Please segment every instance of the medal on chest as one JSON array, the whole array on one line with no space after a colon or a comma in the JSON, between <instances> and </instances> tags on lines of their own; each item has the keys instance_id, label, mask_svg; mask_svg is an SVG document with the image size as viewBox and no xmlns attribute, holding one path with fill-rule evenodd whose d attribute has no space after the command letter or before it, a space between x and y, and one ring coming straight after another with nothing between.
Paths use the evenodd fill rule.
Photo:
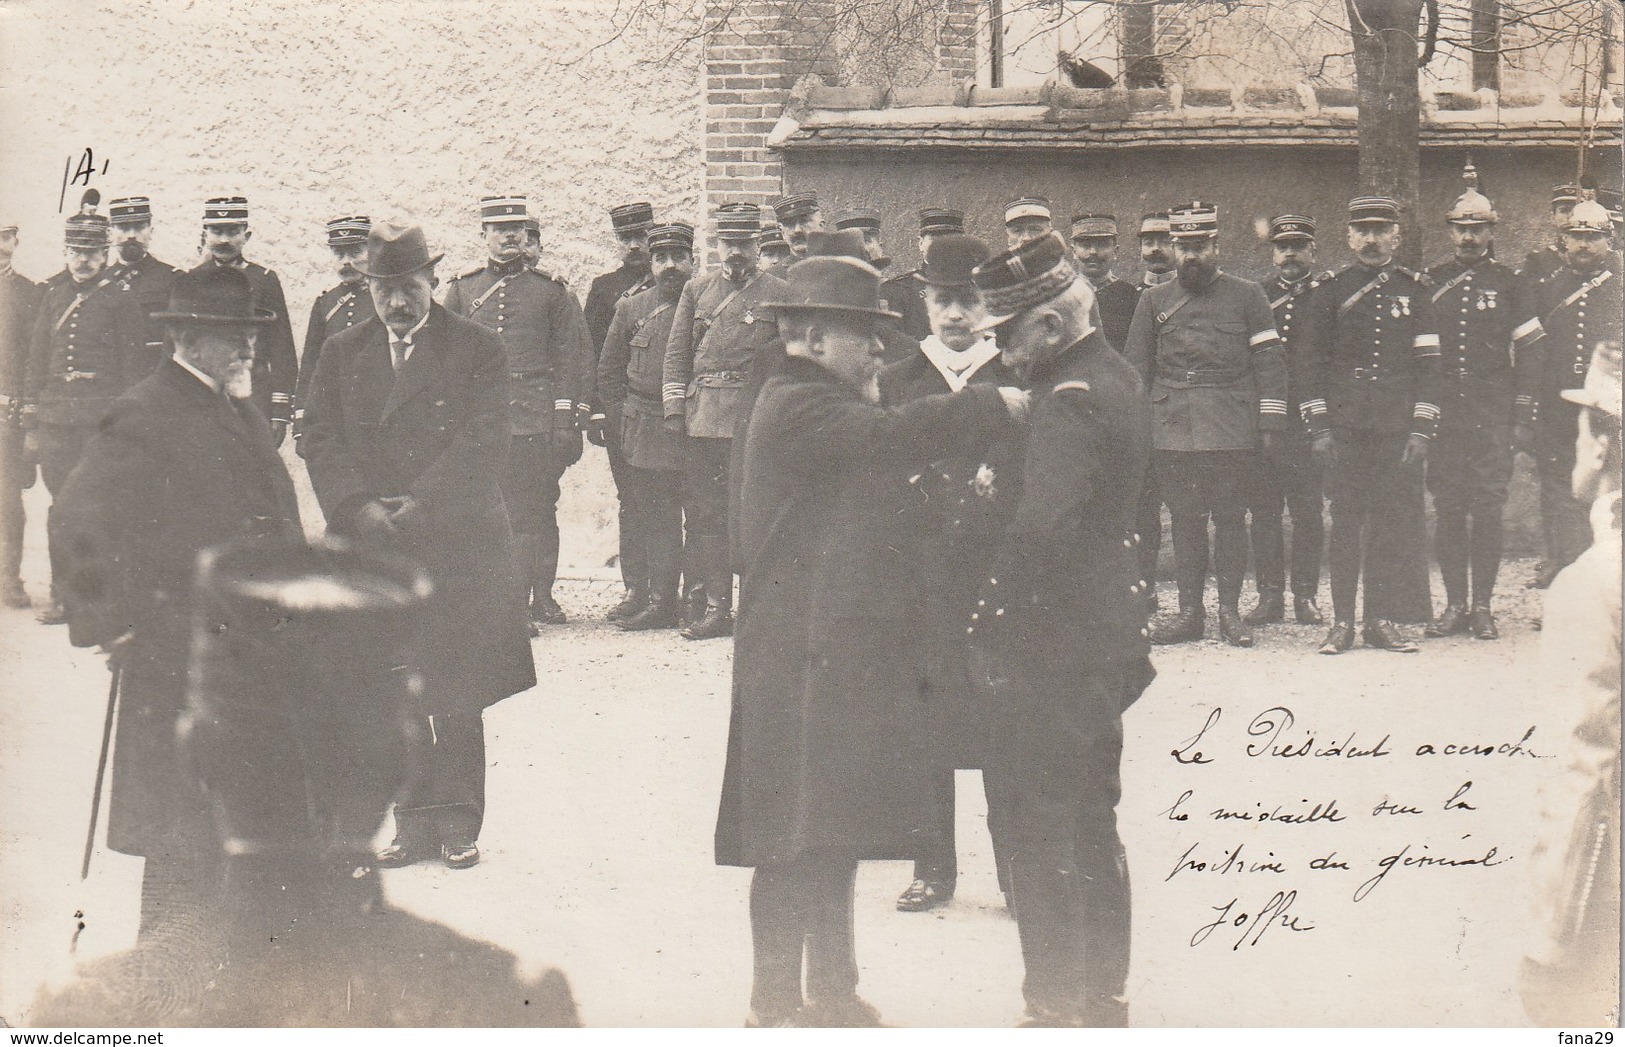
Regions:
<instances>
[{"instance_id":1,"label":"medal on chest","mask_svg":"<svg viewBox=\"0 0 1625 1047\"><path fill-rule=\"evenodd\" d=\"M1476 305L1476 309L1481 311L1488 310L1494 310L1497 306L1497 291L1490 289L1480 290Z\"/></svg>"},{"instance_id":2,"label":"medal on chest","mask_svg":"<svg viewBox=\"0 0 1625 1047\"><path fill-rule=\"evenodd\" d=\"M1390 312L1391 316L1396 319L1411 314L1410 301L1410 296L1395 296Z\"/></svg>"},{"instance_id":3,"label":"medal on chest","mask_svg":"<svg viewBox=\"0 0 1625 1047\"><path fill-rule=\"evenodd\" d=\"M747 310L741 322L747 325L753 325L756 321L753 311Z\"/></svg>"},{"instance_id":4,"label":"medal on chest","mask_svg":"<svg viewBox=\"0 0 1625 1047\"><path fill-rule=\"evenodd\" d=\"M995 474L993 469L988 463L981 463L971 483L972 490L978 497L991 501L996 497Z\"/></svg>"}]
</instances>

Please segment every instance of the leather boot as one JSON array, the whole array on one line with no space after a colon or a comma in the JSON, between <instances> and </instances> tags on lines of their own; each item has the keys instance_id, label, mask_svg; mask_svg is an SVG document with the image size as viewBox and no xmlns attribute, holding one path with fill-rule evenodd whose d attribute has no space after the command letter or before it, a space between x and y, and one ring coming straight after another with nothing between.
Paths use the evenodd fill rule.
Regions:
<instances>
[{"instance_id":1,"label":"leather boot","mask_svg":"<svg viewBox=\"0 0 1625 1047\"><path fill-rule=\"evenodd\" d=\"M623 598L606 613L606 621L620 622L639 614L649 606L650 600L647 586L635 585L628 588Z\"/></svg>"},{"instance_id":2,"label":"leather boot","mask_svg":"<svg viewBox=\"0 0 1625 1047\"><path fill-rule=\"evenodd\" d=\"M1319 649L1319 653L1325 655L1338 655L1351 649L1355 639L1355 629L1352 622L1340 621L1334 623L1328 632Z\"/></svg>"},{"instance_id":3,"label":"leather boot","mask_svg":"<svg viewBox=\"0 0 1625 1047\"><path fill-rule=\"evenodd\" d=\"M1325 619L1314 596L1294 596L1294 613L1296 620L1299 624L1317 625L1324 624Z\"/></svg>"},{"instance_id":4,"label":"leather boot","mask_svg":"<svg viewBox=\"0 0 1625 1047\"><path fill-rule=\"evenodd\" d=\"M1252 633L1246 622L1239 613L1238 608L1234 605L1225 606L1221 605L1218 611L1218 619L1220 635L1230 646L1251 647L1254 641Z\"/></svg>"},{"instance_id":5,"label":"leather boot","mask_svg":"<svg viewBox=\"0 0 1625 1047\"><path fill-rule=\"evenodd\" d=\"M31 601L20 578L12 577L0 583L0 604L13 609L25 609L31 607Z\"/></svg>"},{"instance_id":6,"label":"leather boot","mask_svg":"<svg viewBox=\"0 0 1625 1047\"><path fill-rule=\"evenodd\" d=\"M1449 603L1442 613L1425 627L1424 634L1429 637L1444 637L1466 632L1469 626L1466 608L1460 603Z\"/></svg>"},{"instance_id":7,"label":"leather boot","mask_svg":"<svg viewBox=\"0 0 1625 1047\"><path fill-rule=\"evenodd\" d=\"M677 627L680 623L677 600L674 594L654 594L642 610L621 620L617 624L620 629L627 631L644 631Z\"/></svg>"},{"instance_id":8,"label":"leather boot","mask_svg":"<svg viewBox=\"0 0 1625 1047\"><path fill-rule=\"evenodd\" d=\"M1363 638L1366 646L1398 653L1416 653L1419 647L1413 642L1407 639L1393 622L1385 619L1379 619L1366 622L1363 632Z\"/></svg>"},{"instance_id":9,"label":"leather boot","mask_svg":"<svg viewBox=\"0 0 1625 1047\"><path fill-rule=\"evenodd\" d=\"M1282 589L1270 587L1260 587L1258 591L1258 601L1254 608L1245 615L1244 622L1249 625L1254 625L1283 622L1285 615L1284 594Z\"/></svg>"},{"instance_id":10,"label":"leather boot","mask_svg":"<svg viewBox=\"0 0 1625 1047\"><path fill-rule=\"evenodd\" d=\"M702 618L681 630L680 635L687 640L701 640L731 636L733 631L733 618L729 607L709 604Z\"/></svg>"},{"instance_id":11,"label":"leather boot","mask_svg":"<svg viewBox=\"0 0 1625 1047\"><path fill-rule=\"evenodd\" d=\"M1199 608L1186 607L1181 609L1175 617L1154 627L1150 639L1153 644L1163 645L1202 640L1205 627L1205 613Z\"/></svg>"},{"instance_id":12,"label":"leather boot","mask_svg":"<svg viewBox=\"0 0 1625 1047\"><path fill-rule=\"evenodd\" d=\"M552 597L552 588L556 577L558 552L556 544L548 548L541 535L526 535L533 542L530 547L532 554L529 571L531 598L529 606L529 618L538 625L559 625L568 623L568 616Z\"/></svg>"},{"instance_id":13,"label":"leather boot","mask_svg":"<svg viewBox=\"0 0 1625 1047\"><path fill-rule=\"evenodd\" d=\"M1474 607L1470 613L1468 629L1477 640L1495 640L1499 638L1499 634L1495 618L1489 606L1484 605Z\"/></svg>"},{"instance_id":14,"label":"leather boot","mask_svg":"<svg viewBox=\"0 0 1625 1047\"><path fill-rule=\"evenodd\" d=\"M66 609L60 598L57 588L53 583L50 590L49 603L35 616L38 622L45 625L62 625L67 624L68 618Z\"/></svg>"},{"instance_id":15,"label":"leather boot","mask_svg":"<svg viewBox=\"0 0 1625 1047\"><path fill-rule=\"evenodd\" d=\"M705 588L703 584L694 584L684 593L681 603L681 616L684 625L690 625L700 620L705 614L707 603Z\"/></svg>"}]
</instances>

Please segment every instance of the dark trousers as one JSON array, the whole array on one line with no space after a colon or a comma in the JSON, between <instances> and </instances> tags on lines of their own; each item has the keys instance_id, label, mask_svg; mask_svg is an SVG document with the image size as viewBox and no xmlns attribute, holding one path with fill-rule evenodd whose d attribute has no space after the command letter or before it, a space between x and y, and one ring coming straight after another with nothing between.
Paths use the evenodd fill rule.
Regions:
<instances>
[{"instance_id":1,"label":"dark trousers","mask_svg":"<svg viewBox=\"0 0 1625 1047\"><path fill-rule=\"evenodd\" d=\"M148 940L159 934L172 939L185 920L211 922L214 915L213 908L218 896L223 865L223 855L211 853L192 856L150 855L145 858L140 895L140 915L137 932L137 942Z\"/></svg>"},{"instance_id":2,"label":"dark trousers","mask_svg":"<svg viewBox=\"0 0 1625 1047\"><path fill-rule=\"evenodd\" d=\"M686 512L687 553L690 566L705 588L707 603L712 607L731 608L733 577L728 558L729 464L732 440L720 438L689 438L685 446L686 462L683 501Z\"/></svg>"},{"instance_id":3,"label":"dark trousers","mask_svg":"<svg viewBox=\"0 0 1625 1047\"><path fill-rule=\"evenodd\" d=\"M1139 564L1142 578L1146 583L1146 592L1154 594L1162 537L1162 496L1157 484L1154 467L1148 466L1136 512L1136 531L1142 538L1139 550Z\"/></svg>"},{"instance_id":4,"label":"dark trousers","mask_svg":"<svg viewBox=\"0 0 1625 1047\"><path fill-rule=\"evenodd\" d=\"M35 430L39 448L39 473L53 498L61 492L96 431L94 427L42 425ZM52 600L57 599L57 578L65 576L64 551L57 548L55 543L48 543L51 577ZM48 511L48 530L49 534L49 513L54 512L54 507Z\"/></svg>"},{"instance_id":5,"label":"dark trousers","mask_svg":"<svg viewBox=\"0 0 1625 1047\"><path fill-rule=\"evenodd\" d=\"M1449 605L1489 607L1499 569L1503 546L1503 514L1513 467L1509 425L1486 425L1441 432L1431 445L1426 473L1436 512L1435 550Z\"/></svg>"},{"instance_id":6,"label":"dark trousers","mask_svg":"<svg viewBox=\"0 0 1625 1047\"><path fill-rule=\"evenodd\" d=\"M683 538L682 475L675 471L642 469L626 465L621 483L621 532L623 577L629 588L645 588L653 595L676 600L682 564ZM637 565L635 573L629 565Z\"/></svg>"},{"instance_id":7,"label":"dark trousers","mask_svg":"<svg viewBox=\"0 0 1625 1047\"><path fill-rule=\"evenodd\" d=\"M1284 514L1291 515L1290 588L1295 597L1314 599L1318 594L1325 534L1322 472L1302 438L1293 437L1274 460L1261 457L1255 475L1255 493L1250 508L1250 534L1257 591L1284 592L1287 586L1287 557L1283 521Z\"/></svg>"},{"instance_id":8,"label":"dark trousers","mask_svg":"<svg viewBox=\"0 0 1625 1047\"><path fill-rule=\"evenodd\" d=\"M1157 484L1169 508L1181 609L1201 610L1209 564L1208 522L1211 518L1214 531L1212 559L1220 607L1235 607L1238 602L1248 554L1246 526L1247 497L1258 462L1255 451L1156 451L1154 456Z\"/></svg>"},{"instance_id":9,"label":"dark trousers","mask_svg":"<svg viewBox=\"0 0 1625 1047\"><path fill-rule=\"evenodd\" d=\"M19 578L26 521L22 492L34 484L37 466L25 452L23 432L0 419L0 581L14 581Z\"/></svg>"},{"instance_id":10,"label":"dark trousers","mask_svg":"<svg viewBox=\"0 0 1625 1047\"><path fill-rule=\"evenodd\" d=\"M524 549L532 561L518 564L518 575L527 592L533 588L539 596L549 594L556 576L559 544L557 513L561 478L568 466L566 459L554 450L550 433L514 435L505 466L501 485L512 531L516 537L535 536L533 541L516 541L516 549Z\"/></svg>"},{"instance_id":11,"label":"dark trousers","mask_svg":"<svg viewBox=\"0 0 1625 1047\"><path fill-rule=\"evenodd\" d=\"M951 890L955 887L958 872L955 815L956 792L954 767L939 767L930 774L930 805L926 822L922 827L922 849L914 864L914 879L945 885ZM988 823L999 887L1007 896L1010 892L1001 817L1005 811L994 795L995 785L984 772L984 784L988 805Z\"/></svg>"},{"instance_id":12,"label":"dark trousers","mask_svg":"<svg viewBox=\"0 0 1625 1047\"><path fill-rule=\"evenodd\" d=\"M651 569L647 562L644 548L633 537L632 509L629 503L630 467L623 452L620 418L609 419L604 429L605 449L618 500L618 540L619 564L624 585L629 591L647 585Z\"/></svg>"},{"instance_id":13,"label":"dark trousers","mask_svg":"<svg viewBox=\"0 0 1625 1047\"><path fill-rule=\"evenodd\" d=\"M1574 562L1592 543L1592 531L1589 518L1589 506L1573 497L1572 488L1574 453L1571 445L1567 456L1542 454L1536 463L1540 481L1540 501L1544 536L1547 552L1545 570L1549 576Z\"/></svg>"},{"instance_id":14,"label":"dark trousers","mask_svg":"<svg viewBox=\"0 0 1625 1047\"><path fill-rule=\"evenodd\" d=\"M1342 429L1334 432L1334 456L1327 478L1332 523L1328 557L1334 616L1337 622L1357 621L1357 598L1363 573L1365 620L1416 621L1413 577L1420 549L1426 547L1423 520L1423 469L1399 464L1409 434Z\"/></svg>"},{"instance_id":15,"label":"dark trousers","mask_svg":"<svg viewBox=\"0 0 1625 1047\"><path fill-rule=\"evenodd\" d=\"M753 983L750 1008L757 1016L768 1019L790 1015L803 1004L802 976L805 959L806 994L813 1002L836 1001L855 995L858 978L854 939L853 904L857 862L849 856L822 852L757 866L751 882L750 909L753 950Z\"/></svg>"},{"instance_id":16,"label":"dark trousers","mask_svg":"<svg viewBox=\"0 0 1625 1047\"><path fill-rule=\"evenodd\" d=\"M421 725L425 739L407 788L395 805L397 835L428 846L455 840L472 842L478 838L483 823L486 768L483 718L480 712L459 712L425 716Z\"/></svg>"},{"instance_id":17,"label":"dark trousers","mask_svg":"<svg viewBox=\"0 0 1625 1047\"><path fill-rule=\"evenodd\" d=\"M1122 794L1119 769L1123 740L1121 720L1115 717L1087 738L1034 717L1001 730L997 754L984 772L990 783L990 796L1001 804L1014 900L1025 967L1024 996L1032 1011L1081 1018L1123 996L1130 957L1131 894L1125 854L1117 829L1115 808ZM1111 670L1077 682L1078 687L1122 687Z\"/></svg>"}]
</instances>

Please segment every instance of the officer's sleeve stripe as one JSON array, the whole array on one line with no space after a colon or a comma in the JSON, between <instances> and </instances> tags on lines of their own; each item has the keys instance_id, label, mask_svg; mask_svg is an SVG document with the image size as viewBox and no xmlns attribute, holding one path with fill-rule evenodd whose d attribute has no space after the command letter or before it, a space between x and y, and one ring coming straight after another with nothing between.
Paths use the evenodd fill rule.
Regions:
<instances>
[{"instance_id":1,"label":"officer's sleeve stripe","mask_svg":"<svg viewBox=\"0 0 1625 1047\"><path fill-rule=\"evenodd\" d=\"M1278 331L1274 327L1254 334L1249 340L1249 345L1255 351L1269 347L1281 341Z\"/></svg>"},{"instance_id":2,"label":"officer's sleeve stripe","mask_svg":"<svg viewBox=\"0 0 1625 1047\"><path fill-rule=\"evenodd\" d=\"M1437 406L1425 401L1419 401L1414 405L1413 418L1437 421L1440 416L1440 410Z\"/></svg>"},{"instance_id":3,"label":"officer's sleeve stripe","mask_svg":"<svg viewBox=\"0 0 1625 1047\"><path fill-rule=\"evenodd\" d=\"M274 404L291 404L292 400L292 395L284 392L273 392L271 395L271 402Z\"/></svg>"},{"instance_id":4,"label":"officer's sleeve stripe","mask_svg":"<svg viewBox=\"0 0 1625 1047\"><path fill-rule=\"evenodd\" d=\"M1534 402L1534 398L1528 394L1518 394L1515 399L1516 406L1531 406Z\"/></svg>"},{"instance_id":5,"label":"officer's sleeve stripe","mask_svg":"<svg viewBox=\"0 0 1625 1047\"><path fill-rule=\"evenodd\" d=\"M1090 392L1091 388L1088 383L1080 380L1072 380L1063 382L1055 386L1053 391L1058 393L1064 391L1071 390L1083 392Z\"/></svg>"},{"instance_id":6,"label":"officer's sleeve stripe","mask_svg":"<svg viewBox=\"0 0 1625 1047\"><path fill-rule=\"evenodd\" d=\"M662 400L679 399L684 399L686 394L686 387L680 383L665 383L662 388Z\"/></svg>"},{"instance_id":7,"label":"officer's sleeve stripe","mask_svg":"<svg viewBox=\"0 0 1625 1047\"><path fill-rule=\"evenodd\" d=\"M1266 414L1276 414L1284 416L1287 412L1287 405L1285 399L1267 398L1259 398L1259 412Z\"/></svg>"},{"instance_id":8,"label":"officer's sleeve stripe","mask_svg":"<svg viewBox=\"0 0 1625 1047\"><path fill-rule=\"evenodd\" d=\"M1546 333L1539 317L1534 317L1515 328L1512 334L1514 344L1520 346L1530 343Z\"/></svg>"},{"instance_id":9,"label":"officer's sleeve stripe","mask_svg":"<svg viewBox=\"0 0 1625 1047\"><path fill-rule=\"evenodd\" d=\"M1300 406L1300 411L1306 416L1325 413L1327 412L1327 402L1323 399L1314 399L1303 402Z\"/></svg>"},{"instance_id":10,"label":"officer's sleeve stripe","mask_svg":"<svg viewBox=\"0 0 1625 1047\"><path fill-rule=\"evenodd\" d=\"M554 410L564 410L569 411L574 409L574 405L573 401L567 398L555 399Z\"/></svg>"}]
</instances>

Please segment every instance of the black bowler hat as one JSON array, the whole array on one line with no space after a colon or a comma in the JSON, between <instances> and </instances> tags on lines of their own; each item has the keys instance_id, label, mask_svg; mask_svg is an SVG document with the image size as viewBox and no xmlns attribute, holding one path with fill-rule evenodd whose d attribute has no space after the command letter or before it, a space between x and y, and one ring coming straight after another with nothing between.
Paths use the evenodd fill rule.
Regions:
<instances>
[{"instance_id":1,"label":"black bowler hat","mask_svg":"<svg viewBox=\"0 0 1625 1047\"><path fill-rule=\"evenodd\" d=\"M401 226L387 221L373 224L369 234L365 261L355 268L368 278L387 279L406 275L436 265L445 254L430 255L421 226Z\"/></svg>"},{"instance_id":2,"label":"black bowler hat","mask_svg":"<svg viewBox=\"0 0 1625 1047\"><path fill-rule=\"evenodd\" d=\"M1067 246L1054 231L976 266L972 273L973 284L981 290L990 315L979 329L986 330L999 326L1025 311L1041 305L1059 296L1075 283L1077 274L1068 257Z\"/></svg>"},{"instance_id":3,"label":"black bowler hat","mask_svg":"<svg viewBox=\"0 0 1625 1047\"><path fill-rule=\"evenodd\" d=\"M267 309L254 307L252 285L247 275L238 269L222 266L210 266L198 270L184 271L177 275L171 289L168 309L150 314L154 319L212 325L261 325L273 322L277 314Z\"/></svg>"},{"instance_id":4,"label":"black bowler hat","mask_svg":"<svg viewBox=\"0 0 1625 1047\"><path fill-rule=\"evenodd\" d=\"M878 318L901 319L901 314L885 309L880 294L881 273L867 262L844 255L810 256L790 267L786 275L787 291L782 301L762 303L762 307L783 313L802 311L845 313Z\"/></svg>"},{"instance_id":5,"label":"black bowler hat","mask_svg":"<svg viewBox=\"0 0 1625 1047\"><path fill-rule=\"evenodd\" d=\"M924 265L920 271L920 277L926 284L945 287L972 286L972 270L991 256L991 247L979 238L961 233L948 233L934 237L926 253Z\"/></svg>"}]
</instances>

